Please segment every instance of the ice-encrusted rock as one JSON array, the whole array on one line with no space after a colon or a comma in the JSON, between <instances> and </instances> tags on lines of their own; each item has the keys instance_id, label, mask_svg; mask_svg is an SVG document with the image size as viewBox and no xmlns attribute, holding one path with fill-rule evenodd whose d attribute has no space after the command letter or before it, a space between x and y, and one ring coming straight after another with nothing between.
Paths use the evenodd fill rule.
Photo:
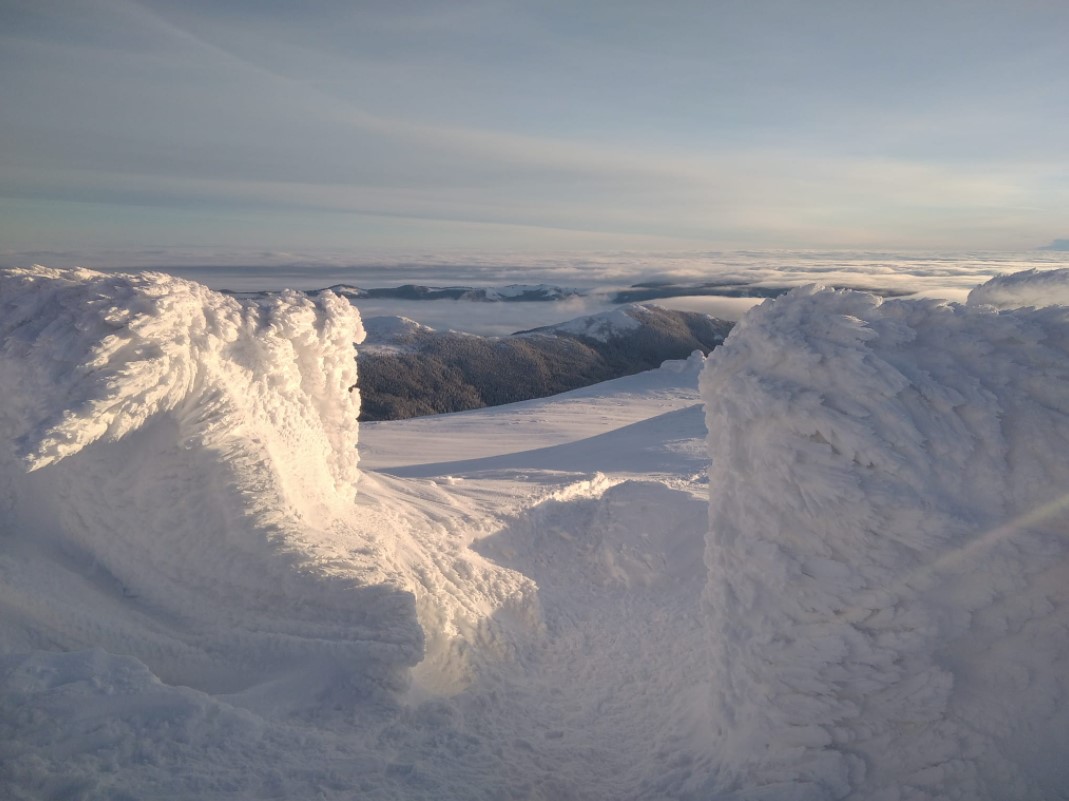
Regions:
<instances>
[{"instance_id":1,"label":"ice-encrusted rock","mask_svg":"<svg viewBox=\"0 0 1069 801\"><path fill-rule=\"evenodd\" d=\"M713 787L731 797L770 799L1034 799L1058 797L1069 784L1065 754L1069 748L1069 494L1069 307L1005 309L917 300L884 300L868 294L808 287L751 311L710 359L702 377L712 464L706 608L711 626L713 711L720 733L713 755L718 767ZM1012 287L1015 299L1065 298L1065 272L1001 279L972 297L987 305Z\"/></svg>"}]
</instances>

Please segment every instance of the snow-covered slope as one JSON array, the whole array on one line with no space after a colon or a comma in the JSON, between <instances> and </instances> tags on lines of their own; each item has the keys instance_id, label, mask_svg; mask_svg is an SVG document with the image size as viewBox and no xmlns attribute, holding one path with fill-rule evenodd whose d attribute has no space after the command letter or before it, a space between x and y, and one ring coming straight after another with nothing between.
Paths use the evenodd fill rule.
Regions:
<instances>
[{"instance_id":1,"label":"snow-covered slope","mask_svg":"<svg viewBox=\"0 0 1069 801\"><path fill-rule=\"evenodd\" d=\"M712 785L746 798L1033 799L1061 797L1069 783L1064 755L1069 749L1069 541L1069 307L1006 309L920 301L883 301L868 294L805 289L751 312L709 362L702 380L712 461L708 591L714 710L721 736L714 750L719 769ZM1066 276L1046 273L1005 280L974 293L974 299L1064 297Z\"/></svg>"},{"instance_id":2,"label":"snow-covered slope","mask_svg":"<svg viewBox=\"0 0 1069 801\"><path fill-rule=\"evenodd\" d=\"M584 317L571 321L535 330L541 333L558 332L602 341L606 341L625 332L634 330L642 325L640 321L645 311L645 307L632 305L610 311Z\"/></svg>"},{"instance_id":3,"label":"snow-covered slope","mask_svg":"<svg viewBox=\"0 0 1069 801\"><path fill-rule=\"evenodd\" d=\"M392 353L417 351L416 343L421 335L432 333L433 329L407 317L382 315L363 319L366 337L361 353L365 355L369 352Z\"/></svg>"},{"instance_id":4,"label":"snow-covered slope","mask_svg":"<svg viewBox=\"0 0 1069 801\"><path fill-rule=\"evenodd\" d=\"M701 314L673 311L656 307L632 306L609 313L577 318L565 324L550 326L502 337L486 337L454 331L435 331L403 318L373 317L368 322L368 339L360 353L363 419L369 422L455 412L548 396L656 367L667 360L683 359L696 350L707 352L721 343L733 324Z\"/></svg>"},{"instance_id":5,"label":"snow-covered slope","mask_svg":"<svg viewBox=\"0 0 1069 801\"><path fill-rule=\"evenodd\" d=\"M688 359L665 362L660 368L543 398L459 413L415 418L402 421L363 423L362 462L371 470L394 473L408 465L422 470L427 465L488 458L571 444L674 411L700 405L696 380L706 360L699 351ZM628 469L643 470L641 462L627 460Z\"/></svg>"}]
</instances>

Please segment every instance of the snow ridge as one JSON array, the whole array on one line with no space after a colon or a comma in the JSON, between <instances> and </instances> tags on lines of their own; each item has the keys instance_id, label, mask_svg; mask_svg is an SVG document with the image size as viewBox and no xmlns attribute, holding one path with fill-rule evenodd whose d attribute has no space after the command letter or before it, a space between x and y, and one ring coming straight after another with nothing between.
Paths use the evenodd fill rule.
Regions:
<instances>
[{"instance_id":1,"label":"snow ridge","mask_svg":"<svg viewBox=\"0 0 1069 801\"><path fill-rule=\"evenodd\" d=\"M0 523L18 544L0 555L0 637L9 651L97 646L139 657L165 680L213 690L233 690L256 681L263 665L345 663L388 683L422 656L423 636L390 546L352 523L358 473L355 344L364 337L358 313L349 303L327 292L314 299L286 292L265 303L243 303L187 281L159 274L122 275L34 267L0 272L0 481Z\"/></svg>"},{"instance_id":2,"label":"snow ridge","mask_svg":"<svg viewBox=\"0 0 1069 801\"><path fill-rule=\"evenodd\" d=\"M1013 799L1057 797L1069 783L1064 757L1069 744L1069 563L1065 533L1069 523L1069 308L996 309L916 300L884 300L869 294L807 287L753 310L710 358L702 377L712 464L706 611L711 625L713 716L721 732L712 754L719 767L712 786L730 797L772 799ZM1014 278L1015 296L1037 298L1056 277L1050 273ZM987 303L1004 281L973 295Z\"/></svg>"}]
</instances>

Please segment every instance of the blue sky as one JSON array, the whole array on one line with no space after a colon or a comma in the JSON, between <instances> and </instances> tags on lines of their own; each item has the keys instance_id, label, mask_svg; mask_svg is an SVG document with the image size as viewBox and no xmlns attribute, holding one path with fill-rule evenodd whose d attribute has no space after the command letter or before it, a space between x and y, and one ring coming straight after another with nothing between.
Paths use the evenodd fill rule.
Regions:
<instances>
[{"instance_id":1,"label":"blue sky","mask_svg":"<svg viewBox=\"0 0 1069 801\"><path fill-rule=\"evenodd\" d=\"M207 260L232 254L338 252L643 250L765 248L1028 249L1069 233L1069 2L1022 0L635 2L629 0L390 2L165 2L129 0L0 0L0 257L93 251L168 252L202 248Z\"/></svg>"}]
</instances>

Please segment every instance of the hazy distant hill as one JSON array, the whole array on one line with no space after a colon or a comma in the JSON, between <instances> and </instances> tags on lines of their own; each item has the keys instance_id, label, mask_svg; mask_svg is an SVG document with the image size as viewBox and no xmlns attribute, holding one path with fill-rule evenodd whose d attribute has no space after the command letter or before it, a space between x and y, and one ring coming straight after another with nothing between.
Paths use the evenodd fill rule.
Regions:
<instances>
[{"instance_id":1,"label":"hazy distant hill","mask_svg":"<svg viewBox=\"0 0 1069 801\"><path fill-rule=\"evenodd\" d=\"M553 326L526 331L506 337L484 337L461 333L436 331L404 318L378 317L365 320L369 340L359 349L360 386L363 420L389 420L478 408L550 395L656 367L665 360L684 358L697 349L706 353L721 343L733 324L704 314L635 305Z\"/></svg>"},{"instance_id":2,"label":"hazy distant hill","mask_svg":"<svg viewBox=\"0 0 1069 801\"><path fill-rule=\"evenodd\" d=\"M478 302L551 302L585 294L579 290L544 284L529 285L525 284L516 284L499 287L480 287L454 286L438 287L410 284L393 287L367 289L343 284L329 287L330 291L351 299L372 298L377 299L428 300L462 300Z\"/></svg>"},{"instance_id":3,"label":"hazy distant hill","mask_svg":"<svg viewBox=\"0 0 1069 801\"><path fill-rule=\"evenodd\" d=\"M636 303L672 297L695 297L770 298L780 297L796 287L792 285L778 285L738 281L721 281L696 284L684 284L669 282L655 282L637 283L627 288L612 293L608 298L615 303ZM892 287L854 283L840 285L830 281L830 288L854 289L880 295L884 297L900 297L912 294L914 290L906 289L896 289Z\"/></svg>"},{"instance_id":4,"label":"hazy distant hill","mask_svg":"<svg viewBox=\"0 0 1069 801\"><path fill-rule=\"evenodd\" d=\"M366 299L420 301L448 300L487 303L506 303L555 302L578 297L595 297L612 304L632 304L674 297L774 298L789 292L796 284L758 282L738 280L724 280L715 282L679 283L671 281L656 281L636 283L626 288L609 290L571 288L548 284L516 284L494 287L403 285L391 287L365 288L347 284L339 284L306 293L313 296L328 290L354 301ZM896 297L912 294L913 290L887 286L829 282L831 288L847 288L870 292L886 297ZM275 291L229 291L228 294L251 299L273 297ZM1048 249L1063 249L1056 246L1067 240L1056 240Z\"/></svg>"}]
</instances>

